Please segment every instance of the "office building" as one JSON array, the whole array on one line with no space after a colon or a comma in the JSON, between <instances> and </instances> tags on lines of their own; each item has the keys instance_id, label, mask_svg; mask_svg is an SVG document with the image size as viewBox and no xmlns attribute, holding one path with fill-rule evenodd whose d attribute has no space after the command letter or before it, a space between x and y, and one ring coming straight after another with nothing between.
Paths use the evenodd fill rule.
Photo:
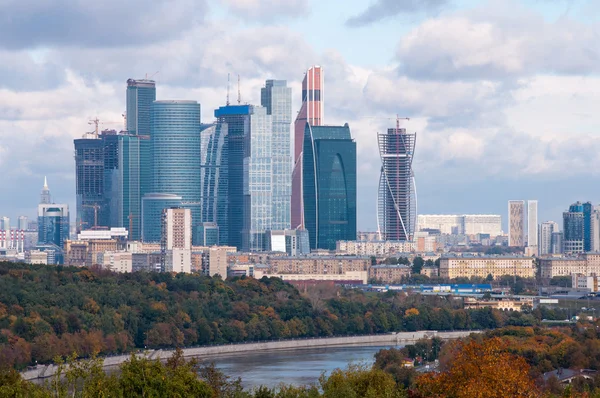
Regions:
<instances>
[{"instance_id":1,"label":"office building","mask_svg":"<svg viewBox=\"0 0 600 398\"><path fill-rule=\"evenodd\" d=\"M533 257L501 256L463 256L444 256L440 258L440 277L450 279L461 277L469 278L473 277L486 278L490 275L495 279L505 275L516 276L527 278L533 278L535 275L535 265Z\"/></svg>"},{"instance_id":2,"label":"office building","mask_svg":"<svg viewBox=\"0 0 600 398\"><path fill-rule=\"evenodd\" d=\"M521 200L512 200L508 202L508 232L509 240L508 245L512 247L524 247L525 245L524 237L525 225L525 202Z\"/></svg>"},{"instance_id":3,"label":"office building","mask_svg":"<svg viewBox=\"0 0 600 398\"><path fill-rule=\"evenodd\" d=\"M548 221L540 224L539 229L539 238L538 242L539 250L539 255L545 255L553 253L552 242L553 235L555 232L559 232L559 227L557 223L552 221Z\"/></svg>"},{"instance_id":4,"label":"office building","mask_svg":"<svg viewBox=\"0 0 600 398\"><path fill-rule=\"evenodd\" d=\"M272 230L266 232L266 250L272 252L281 252L286 253L291 256L298 256L308 254L310 254L310 247L308 231L301 229L296 229L292 230Z\"/></svg>"},{"instance_id":5,"label":"office building","mask_svg":"<svg viewBox=\"0 0 600 398\"><path fill-rule=\"evenodd\" d=\"M28 230L28 217L26 216L19 216L18 219L17 229L21 231L25 231Z\"/></svg>"},{"instance_id":6,"label":"office building","mask_svg":"<svg viewBox=\"0 0 600 398\"><path fill-rule=\"evenodd\" d=\"M292 91L285 80L267 80L261 91L261 105L267 109L267 115L271 115L272 121L271 151L272 155L272 218L271 227L276 230L283 230L290 229L291 221L291 193L292 167L290 130L292 118Z\"/></svg>"},{"instance_id":7,"label":"office building","mask_svg":"<svg viewBox=\"0 0 600 398\"><path fill-rule=\"evenodd\" d=\"M324 124L324 72L320 66L312 66L306 73L302 85L302 104L295 121L294 126L294 147L293 158L294 166L292 176L291 220L291 228L295 229L304 225L304 212L303 208L304 204L303 185L303 159L302 152L304 148L304 140L306 125L317 126Z\"/></svg>"},{"instance_id":8,"label":"office building","mask_svg":"<svg viewBox=\"0 0 600 398\"><path fill-rule=\"evenodd\" d=\"M304 223L309 236L311 250L318 249L335 250L336 242L342 240L355 240L357 235L356 224L356 144L352 138L348 124L341 126L313 126L306 124L303 154L303 185Z\"/></svg>"},{"instance_id":9,"label":"office building","mask_svg":"<svg viewBox=\"0 0 600 398\"><path fill-rule=\"evenodd\" d=\"M228 226L228 244L244 251L260 251L264 249L265 232L271 228L272 218L272 160L271 156L272 142L272 116L267 114L267 108L251 105L226 105L214 111L219 124L226 123L228 127L228 193L229 197L227 222Z\"/></svg>"},{"instance_id":10,"label":"office building","mask_svg":"<svg viewBox=\"0 0 600 398\"><path fill-rule=\"evenodd\" d=\"M528 200L527 205L527 246L531 249L532 254L537 255L538 249L538 200Z\"/></svg>"},{"instance_id":11,"label":"office building","mask_svg":"<svg viewBox=\"0 0 600 398\"><path fill-rule=\"evenodd\" d=\"M127 79L126 104L126 121L127 131L133 135L142 135L149 136L151 133L151 108L153 103L156 99L156 90L155 81L146 79Z\"/></svg>"},{"instance_id":12,"label":"office building","mask_svg":"<svg viewBox=\"0 0 600 398\"><path fill-rule=\"evenodd\" d=\"M201 196L201 223L213 223L218 227L219 235L217 240L218 244L227 244L229 240L228 235L229 230L228 221L229 198L228 191L229 180L228 173L228 127L227 123L218 123L216 124L202 125L201 138L201 172L200 176ZM200 245L204 245L200 242L196 243Z\"/></svg>"},{"instance_id":13,"label":"office building","mask_svg":"<svg viewBox=\"0 0 600 398\"><path fill-rule=\"evenodd\" d=\"M10 231L10 218L8 217L0 217L0 230L3 231Z\"/></svg>"},{"instance_id":14,"label":"office building","mask_svg":"<svg viewBox=\"0 0 600 398\"><path fill-rule=\"evenodd\" d=\"M219 227L216 223L210 222L203 222L198 225L198 229L197 233L199 246L212 246L219 245Z\"/></svg>"},{"instance_id":15,"label":"office building","mask_svg":"<svg viewBox=\"0 0 600 398\"><path fill-rule=\"evenodd\" d=\"M105 202L104 189L105 185L104 176L104 142L101 136L91 135L87 135L86 138L74 139L75 155L76 181L76 219L77 231L79 231L99 226L109 226L108 222Z\"/></svg>"},{"instance_id":16,"label":"office building","mask_svg":"<svg viewBox=\"0 0 600 398\"><path fill-rule=\"evenodd\" d=\"M180 195L182 199L182 206L191 210L191 219L194 226L200 223L201 218L200 213L201 204L200 169L201 148L200 143L200 105L195 101L169 100L165 101L155 101L152 106L151 119L151 135L153 162L153 186L152 193Z\"/></svg>"},{"instance_id":17,"label":"office building","mask_svg":"<svg viewBox=\"0 0 600 398\"><path fill-rule=\"evenodd\" d=\"M416 133L407 133L406 130L397 126L377 135L380 157L382 163L379 183L377 209L378 231L382 240L409 241L413 239L416 227L417 206L416 190L412 165L416 141Z\"/></svg>"},{"instance_id":18,"label":"office building","mask_svg":"<svg viewBox=\"0 0 600 398\"><path fill-rule=\"evenodd\" d=\"M563 232L553 232L552 235L552 249L551 253L554 254L562 254L564 251L564 236Z\"/></svg>"},{"instance_id":19,"label":"office building","mask_svg":"<svg viewBox=\"0 0 600 398\"><path fill-rule=\"evenodd\" d=\"M585 251L586 219L584 211L584 204L577 202L570 206L568 211L563 213L563 249L564 253L581 253Z\"/></svg>"},{"instance_id":20,"label":"office building","mask_svg":"<svg viewBox=\"0 0 600 398\"><path fill-rule=\"evenodd\" d=\"M163 211L162 226L161 249L161 267L163 272L190 273L191 269L192 241L192 217L191 210L187 208L170 208Z\"/></svg>"},{"instance_id":21,"label":"office building","mask_svg":"<svg viewBox=\"0 0 600 398\"><path fill-rule=\"evenodd\" d=\"M399 253L410 253L415 251L417 246L415 242L399 241L377 241L353 240L351 241L340 241L336 242L336 253L344 255L373 256L380 257L391 257Z\"/></svg>"},{"instance_id":22,"label":"office building","mask_svg":"<svg viewBox=\"0 0 600 398\"><path fill-rule=\"evenodd\" d=\"M501 215L480 214L460 215L425 215L419 214L417 217L417 231L438 231L442 234L463 235L489 234L491 238L502 235Z\"/></svg>"},{"instance_id":23,"label":"office building","mask_svg":"<svg viewBox=\"0 0 600 398\"><path fill-rule=\"evenodd\" d=\"M182 197L177 195L158 193L147 193L142 200L142 235L141 240L146 243L157 243L161 241L161 236L162 214L164 209L182 206Z\"/></svg>"},{"instance_id":24,"label":"office building","mask_svg":"<svg viewBox=\"0 0 600 398\"><path fill-rule=\"evenodd\" d=\"M50 192L45 178L38 208L38 244L53 244L60 248L64 248L64 241L70 237L70 228L69 221L70 221L68 205L64 204L44 203L50 200Z\"/></svg>"}]
</instances>

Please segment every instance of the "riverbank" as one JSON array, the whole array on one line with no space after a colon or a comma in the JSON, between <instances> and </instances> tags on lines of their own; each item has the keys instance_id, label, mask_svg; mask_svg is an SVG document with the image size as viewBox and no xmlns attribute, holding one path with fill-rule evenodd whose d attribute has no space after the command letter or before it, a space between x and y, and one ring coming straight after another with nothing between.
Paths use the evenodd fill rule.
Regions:
<instances>
[{"instance_id":1,"label":"riverbank","mask_svg":"<svg viewBox=\"0 0 600 398\"><path fill-rule=\"evenodd\" d=\"M437 337L445 340L462 338L472 333L479 333L479 331L418 331L414 332L401 332L376 335L320 338L286 340L214 346L183 348L184 357L193 357L208 358L235 355L246 352L261 352L303 349L325 347L348 347L360 345L403 345L410 344L422 338L430 338ZM58 367L54 365L40 365L35 369L28 370L21 373L24 380L31 380L47 378L55 375ZM121 356L105 357L103 364L105 368L117 366L128 360L131 355L119 355ZM147 350L145 354L152 359L165 360L172 356L174 350L159 350Z\"/></svg>"}]
</instances>

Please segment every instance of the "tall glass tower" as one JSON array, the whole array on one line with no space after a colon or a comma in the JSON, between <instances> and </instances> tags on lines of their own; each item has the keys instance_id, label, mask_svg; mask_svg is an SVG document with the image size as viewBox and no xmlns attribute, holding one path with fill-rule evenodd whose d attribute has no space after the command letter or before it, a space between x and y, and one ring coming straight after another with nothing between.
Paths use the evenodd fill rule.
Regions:
<instances>
[{"instance_id":1,"label":"tall glass tower","mask_svg":"<svg viewBox=\"0 0 600 398\"><path fill-rule=\"evenodd\" d=\"M272 222L272 116L267 114L267 108L249 105L228 105L215 110L215 116L219 123L228 123L228 191L229 195L228 226L228 233L229 245L237 247L244 251L260 251L265 249L265 231L270 230Z\"/></svg>"},{"instance_id":2,"label":"tall glass tower","mask_svg":"<svg viewBox=\"0 0 600 398\"><path fill-rule=\"evenodd\" d=\"M291 116L291 88L287 87L287 82L283 80L267 80L261 91L261 105L267 109L267 114L272 116L272 142L271 146L272 156L272 220L271 229L276 230L290 229L291 205L291 140L290 136Z\"/></svg>"},{"instance_id":3,"label":"tall glass tower","mask_svg":"<svg viewBox=\"0 0 600 398\"><path fill-rule=\"evenodd\" d=\"M108 218L104 193L105 184L104 177L104 144L103 135L99 135L101 137L74 139L75 153L76 185L76 222L78 231L92 228L96 226L108 226Z\"/></svg>"},{"instance_id":4,"label":"tall glass tower","mask_svg":"<svg viewBox=\"0 0 600 398\"><path fill-rule=\"evenodd\" d=\"M378 141L380 156L382 164L379 184L377 208L378 218L378 230L381 240L412 241L416 227L417 205L416 191L412 166L416 140L416 133L407 133L405 129L397 127L388 129L386 133L378 133Z\"/></svg>"},{"instance_id":5,"label":"tall glass tower","mask_svg":"<svg viewBox=\"0 0 600 398\"><path fill-rule=\"evenodd\" d=\"M127 79L127 85L126 108L126 122L128 133L135 135L150 135L151 129L150 121L151 117L151 108L153 103L156 99L156 89L154 80L140 79Z\"/></svg>"},{"instance_id":6,"label":"tall glass tower","mask_svg":"<svg viewBox=\"0 0 600 398\"><path fill-rule=\"evenodd\" d=\"M294 124L294 153L293 158L294 166L292 176L291 219L291 227L295 229L304 226L303 214L303 179L302 175L303 169L303 157L302 155L306 123L315 126L321 126L324 122L324 72L320 66L312 66L306 73L302 85L302 104Z\"/></svg>"},{"instance_id":7,"label":"tall glass tower","mask_svg":"<svg viewBox=\"0 0 600 398\"><path fill-rule=\"evenodd\" d=\"M218 123L214 124L204 125L201 134L201 196L202 204L201 223L214 223L218 228L218 244L224 245L228 244L228 225L227 221L228 213L228 185L229 181L228 174L228 138L227 140L228 127L227 123ZM205 233L206 228L202 229Z\"/></svg>"},{"instance_id":8,"label":"tall glass tower","mask_svg":"<svg viewBox=\"0 0 600 398\"><path fill-rule=\"evenodd\" d=\"M310 249L321 249L334 250L338 240L356 240L356 144L352 138L348 124L341 126L312 126L306 123L303 153L303 194L305 227L309 231Z\"/></svg>"},{"instance_id":9,"label":"tall glass tower","mask_svg":"<svg viewBox=\"0 0 600 398\"><path fill-rule=\"evenodd\" d=\"M201 154L200 133L201 128L200 123L201 107L197 101L168 100L166 101L155 101L152 106L151 121L151 137L153 160L153 186L152 193L171 194L181 196L182 200L182 206L191 210L192 220L192 228L194 232L201 221L201 197L200 176L201 172L200 163Z\"/></svg>"},{"instance_id":10,"label":"tall glass tower","mask_svg":"<svg viewBox=\"0 0 600 398\"><path fill-rule=\"evenodd\" d=\"M584 252L585 236L585 227L586 223L585 218L585 206L580 202L576 202L570 206L568 211L563 213L563 224L564 236L563 245L565 253L580 253Z\"/></svg>"},{"instance_id":11,"label":"tall glass tower","mask_svg":"<svg viewBox=\"0 0 600 398\"><path fill-rule=\"evenodd\" d=\"M63 248L65 239L69 239L70 233L70 222L68 205L64 204L57 204L51 203L50 194L46 179L45 178L40 201L38 208L38 244L48 244L55 245L59 248Z\"/></svg>"}]
</instances>

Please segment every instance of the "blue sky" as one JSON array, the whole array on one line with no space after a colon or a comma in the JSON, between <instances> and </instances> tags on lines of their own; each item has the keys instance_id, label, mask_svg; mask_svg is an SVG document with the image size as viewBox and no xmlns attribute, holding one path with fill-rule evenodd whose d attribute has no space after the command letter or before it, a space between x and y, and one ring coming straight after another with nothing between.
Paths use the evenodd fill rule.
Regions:
<instances>
[{"instance_id":1,"label":"blue sky","mask_svg":"<svg viewBox=\"0 0 600 398\"><path fill-rule=\"evenodd\" d=\"M58 0L53 4L30 0L0 0L0 137L0 215L33 217L45 174L56 201L69 203L74 211L74 165L72 140L89 130L88 119L99 116L104 128L117 128L125 106L125 80L156 72L158 99L197 99L202 105L204 121L212 120L212 110L224 102L227 73L241 76L242 102L259 103L259 89L267 78L287 79L294 92L294 107L298 109L302 72L313 63L324 66L326 79L326 119L329 124L349 122L358 147L359 168L358 229L375 230L375 204L379 162L374 135L391 124L395 113L412 118L403 126L418 133L415 165L420 213L496 213L506 217L507 199L538 199L540 220L560 220L561 212L576 200L600 202L600 113L600 2L592 0L492 0L488 1L446 0L241 0L117 1Z\"/></svg>"}]
</instances>

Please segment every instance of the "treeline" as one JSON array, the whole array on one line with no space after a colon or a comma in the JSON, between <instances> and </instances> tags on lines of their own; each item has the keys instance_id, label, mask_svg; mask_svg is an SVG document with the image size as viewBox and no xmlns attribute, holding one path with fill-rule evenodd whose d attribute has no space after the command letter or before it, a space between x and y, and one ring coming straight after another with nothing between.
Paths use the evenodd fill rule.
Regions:
<instances>
[{"instance_id":1,"label":"treeline","mask_svg":"<svg viewBox=\"0 0 600 398\"><path fill-rule=\"evenodd\" d=\"M407 295L403 293L390 292L383 294L333 288L310 288L301 292L277 278L236 278L225 281L220 279L187 274L147 273L115 274L95 269L0 263L0 363L18 368L51 361L56 357L66 357L74 352L83 358L98 353L102 355L124 353L136 349L188 346L307 337L382 333L396 331L490 329L508 325L534 325L537 321L534 314L506 313L488 309L462 310L462 301L433 296Z\"/></svg>"}]
</instances>

